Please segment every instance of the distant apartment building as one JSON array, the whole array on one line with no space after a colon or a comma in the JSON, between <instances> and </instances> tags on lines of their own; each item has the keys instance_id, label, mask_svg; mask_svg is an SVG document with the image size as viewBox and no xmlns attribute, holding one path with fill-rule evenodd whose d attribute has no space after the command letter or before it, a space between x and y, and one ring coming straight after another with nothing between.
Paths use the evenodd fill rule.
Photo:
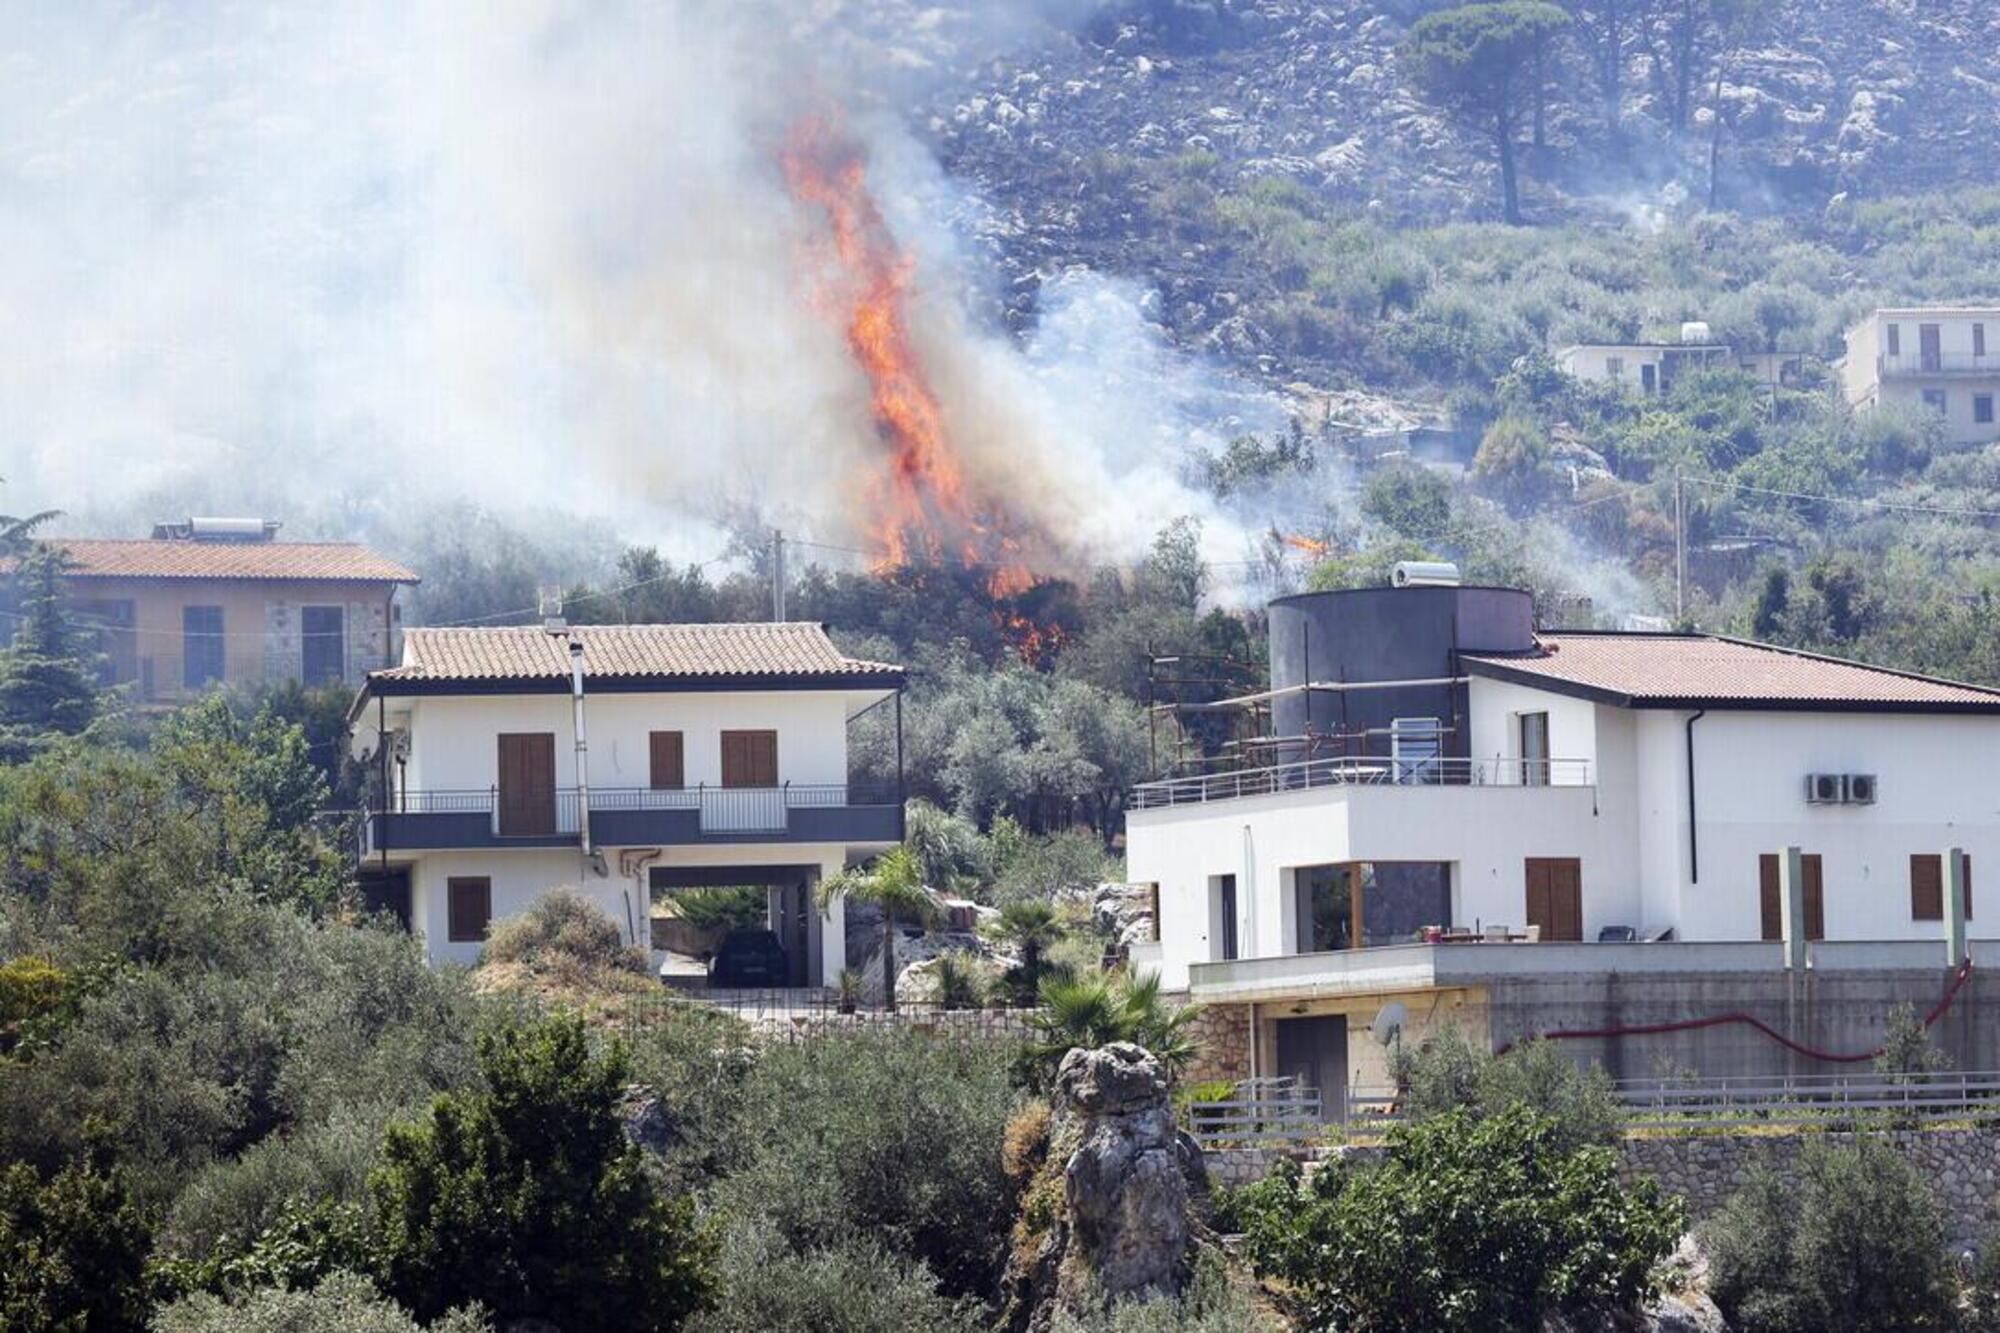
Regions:
<instances>
[{"instance_id":1,"label":"distant apartment building","mask_svg":"<svg viewBox=\"0 0 2000 1333\"><path fill-rule=\"evenodd\" d=\"M1884 404L1923 405L1938 413L1945 422L1946 439L1953 444L1984 444L2000 440L2000 418L1996 418L1996 402L2000 402L2000 305L1950 307L1898 307L1877 309L1847 332L1842 374L1848 405L1860 411Z\"/></svg>"},{"instance_id":2,"label":"distant apartment building","mask_svg":"<svg viewBox=\"0 0 2000 1333\"><path fill-rule=\"evenodd\" d=\"M56 538L50 542L66 551L65 594L73 618L94 633L107 683L128 686L140 701L173 702L221 685L253 685L291 681L361 683L370 671L391 665L400 621L398 590L419 581L411 570L358 543L278 542L277 523L258 519L195 519L157 526L151 539Z\"/></svg>"}]
</instances>

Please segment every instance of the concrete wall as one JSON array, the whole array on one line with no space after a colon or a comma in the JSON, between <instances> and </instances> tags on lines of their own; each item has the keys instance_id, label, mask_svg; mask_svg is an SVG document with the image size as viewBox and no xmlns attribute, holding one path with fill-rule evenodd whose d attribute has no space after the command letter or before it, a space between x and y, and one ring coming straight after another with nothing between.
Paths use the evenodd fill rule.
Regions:
<instances>
[{"instance_id":1,"label":"concrete wall","mask_svg":"<svg viewBox=\"0 0 2000 1333\"><path fill-rule=\"evenodd\" d=\"M833 690L699 693L601 694L586 697L586 727L590 746L589 781L592 788L644 788L650 784L650 731L682 731L686 785L720 785L720 733L725 730L777 730L779 780L795 784L837 784L847 782L847 717L871 701ZM575 786L572 700L565 694L421 697L411 701L411 753L405 776L410 790L487 790L497 782L497 736L504 732L550 732L556 737L558 786Z\"/></svg>"},{"instance_id":2,"label":"concrete wall","mask_svg":"<svg viewBox=\"0 0 2000 1333\"><path fill-rule=\"evenodd\" d=\"M1986 444L2000 439L2000 356L1995 356L1993 373L1985 375L1928 376L1907 374L1883 380L1875 397L1878 403L1916 409L1925 406L1925 390L1943 394L1944 435L1948 443L1960 445ZM1993 398L1995 406L1994 420L1981 423L1975 419L1975 395ZM2000 347L2000 321L1990 326L1995 347Z\"/></svg>"}]
</instances>

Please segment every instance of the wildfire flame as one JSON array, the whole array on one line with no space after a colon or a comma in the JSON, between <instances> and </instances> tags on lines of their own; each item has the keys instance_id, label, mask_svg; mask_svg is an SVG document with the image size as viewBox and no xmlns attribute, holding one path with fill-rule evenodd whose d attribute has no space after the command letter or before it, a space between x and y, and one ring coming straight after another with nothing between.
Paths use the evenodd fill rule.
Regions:
<instances>
[{"instance_id":1,"label":"wildfire flame","mask_svg":"<svg viewBox=\"0 0 2000 1333\"><path fill-rule=\"evenodd\" d=\"M882 217L869 187L863 153L834 120L810 116L794 124L781 160L793 199L823 212L833 267L819 295L841 323L854 360L867 379L876 429L889 454L885 473L870 485L870 534L881 553L878 568L952 560L990 572L987 586L994 597L1013 597L1034 583L1016 542L972 492L951 441L945 412L929 382L911 336L910 301L913 267Z\"/></svg>"},{"instance_id":2,"label":"wildfire flame","mask_svg":"<svg viewBox=\"0 0 2000 1333\"><path fill-rule=\"evenodd\" d=\"M1305 552L1316 557L1324 557L1330 549L1329 542L1308 537L1300 534L1280 533L1278 538L1283 544Z\"/></svg>"}]
</instances>

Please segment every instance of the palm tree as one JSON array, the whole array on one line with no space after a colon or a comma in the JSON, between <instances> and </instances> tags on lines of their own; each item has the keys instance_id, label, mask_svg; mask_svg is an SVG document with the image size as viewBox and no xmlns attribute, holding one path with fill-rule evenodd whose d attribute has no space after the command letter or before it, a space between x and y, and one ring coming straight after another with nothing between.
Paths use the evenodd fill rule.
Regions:
<instances>
[{"instance_id":1,"label":"palm tree","mask_svg":"<svg viewBox=\"0 0 2000 1333\"><path fill-rule=\"evenodd\" d=\"M1043 900L1025 899L1008 903L987 932L996 940L1013 945L1019 953L1021 970L1032 983L1039 978L1043 965L1043 952L1061 939L1065 933L1052 904Z\"/></svg>"},{"instance_id":2,"label":"palm tree","mask_svg":"<svg viewBox=\"0 0 2000 1333\"><path fill-rule=\"evenodd\" d=\"M1177 1077L1197 1052L1189 1027L1199 1011L1196 1006L1170 1005L1163 998L1157 973L1135 979L1096 974L1082 977L1048 976L1039 987L1043 1008L1029 1020L1041 1037L1031 1051L1045 1085L1063 1058L1073 1048L1093 1049L1115 1042L1131 1042L1146 1049L1162 1062L1170 1079Z\"/></svg>"},{"instance_id":3,"label":"palm tree","mask_svg":"<svg viewBox=\"0 0 2000 1333\"><path fill-rule=\"evenodd\" d=\"M883 912L883 945L885 997L890 1012L896 1009L895 927L899 917L927 925L937 916L937 905L923 884L919 861L907 845L899 845L880 855L869 869L850 871L822 882L816 895L822 912L838 897L876 904Z\"/></svg>"}]
</instances>

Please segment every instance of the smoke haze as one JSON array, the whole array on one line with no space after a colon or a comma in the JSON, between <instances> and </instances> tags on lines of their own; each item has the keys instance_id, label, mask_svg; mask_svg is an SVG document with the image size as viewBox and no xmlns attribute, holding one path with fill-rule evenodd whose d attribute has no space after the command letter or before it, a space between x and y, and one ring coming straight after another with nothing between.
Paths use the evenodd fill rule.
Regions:
<instances>
[{"instance_id":1,"label":"smoke haze","mask_svg":"<svg viewBox=\"0 0 2000 1333\"><path fill-rule=\"evenodd\" d=\"M964 239L979 207L905 130L900 107L946 61L966 61L1088 11L1084 0L913 11L921 20L878 33L884 6L855 3L372 3L274 7L200 0L148 8L106 3L26 7L0 42L0 242L10 256L0 287L0 468L12 510L62 506L81 528L191 511L263 511L303 529L368 531L391 545L397 520L425 503L464 497L530 521L563 510L690 558L715 554L720 515L749 512L826 541L853 540L868 527L856 508L885 456L840 327L809 299L814 218L789 198L776 153L793 118L835 109L861 141L888 223L917 266L911 325L969 476L1076 558L1129 557L1175 514L1206 515L1214 552L1242 555L1243 535L1178 480L1186 450L1282 422L1275 402L1167 349L1143 313L1143 290L1086 272L1049 283L1039 324L1023 343L986 328L974 297L989 279Z\"/></svg>"}]
</instances>

